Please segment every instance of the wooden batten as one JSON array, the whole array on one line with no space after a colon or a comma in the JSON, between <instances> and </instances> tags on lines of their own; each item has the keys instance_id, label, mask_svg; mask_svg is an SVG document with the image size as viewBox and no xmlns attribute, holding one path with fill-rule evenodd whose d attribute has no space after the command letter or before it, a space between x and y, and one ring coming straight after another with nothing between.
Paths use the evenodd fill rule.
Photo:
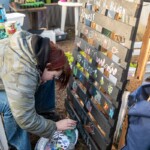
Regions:
<instances>
[{"instance_id":1,"label":"wooden batten","mask_svg":"<svg viewBox=\"0 0 150 150\"><path fill-rule=\"evenodd\" d=\"M133 27L130 25L117 21L105 16L102 14L96 13L91 11L87 9L82 8L82 13L86 14L84 15L86 16L90 16L92 17L91 21L95 21L94 22L102 27L104 27L109 30L116 33L116 34L121 35L127 39L127 40L131 40ZM118 27L120 28L117 28Z\"/></svg>"},{"instance_id":2,"label":"wooden batten","mask_svg":"<svg viewBox=\"0 0 150 150\"><path fill-rule=\"evenodd\" d=\"M99 7L103 9L107 9L116 11L116 12L120 9L122 9L123 12L123 8L124 9L127 15L131 16L135 17L133 16L137 17L137 13L139 6L140 4L141 6L141 0L137 0L134 2L132 2L124 0L106 0L108 1L103 0L99 1L101 0L82 0L83 4L84 2L84 7L86 3L89 3L93 5L97 5Z\"/></svg>"},{"instance_id":3,"label":"wooden batten","mask_svg":"<svg viewBox=\"0 0 150 150\"><path fill-rule=\"evenodd\" d=\"M107 48L108 46L107 50L112 51L113 48L114 50L114 51L116 50L117 52L114 52L114 56L115 55L120 58L122 58L122 61L125 61L126 60L126 56L128 51L128 49L129 48L125 47L117 42L116 42L105 35L95 30L94 30L87 26L81 23L80 22L78 26L79 32L80 35L81 33L88 37L88 36L92 36L92 37L94 41L94 45L95 47L97 46L101 46L105 44L103 43L107 43ZM131 47L131 43L130 45L127 46L130 47Z\"/></svg>"},{"instance_id":4,"label":"wooden batten","mask_svg":"<svg viewBox=\"0 0 150 150\"><path fill-rule=\"evenodd\" d=\"M139 57L137 70L136 73L136 78L140 80L143 80L143 78L145 71L145 67L149 58L150 54L150 16L149 14L148 21L145 33L144 34L142 42L143 42L140 55Z\"/></svg>"},{"instance_id":5,"label":"wooden batten","mask_svg":"<svg viewBox=\"0 0 150 150\"><path fill-rule=\"evenodd\" d=\"M150 56L150 13L149 15L147 25L143 38L142 42L142 46L138 61L138 65L137 70L135 74L135 77L131 78L128 82L126 86L126 90L130 91L131 92L132 92L138 88L142 83L143 81L143 77L145 73L145 68L148 60ZM125 138L127 130L128 124L127 113L126 116L124 120L122 131L118 145L118 149L120 149L124 146L125 142ZM138 48L139 48L138 44L137 47Z\"/></svg>"}]
</instances>

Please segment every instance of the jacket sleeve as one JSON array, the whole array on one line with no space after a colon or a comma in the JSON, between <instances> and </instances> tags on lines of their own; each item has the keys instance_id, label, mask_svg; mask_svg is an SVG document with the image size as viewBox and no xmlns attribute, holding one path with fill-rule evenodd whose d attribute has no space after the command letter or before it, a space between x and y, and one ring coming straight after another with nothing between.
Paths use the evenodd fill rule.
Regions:
<instances>
[{"instance_id":1,"label":"jacket sleeve","mask_svg":"<svg viewBox=\"0 0 150 150\"><path fill-rule=\"evenodd\" d=\"M16 121L21 128L27 130L27 131L37 135L40 136L47 138L51 138L51 137L56 130L56 123L51 120L46 119L43 117L37 114L35 108L35 100L34 95L37 87L38 79L37 75L33 74L32 72L18 73L11 72L4 76L3 79L4 84L8 99L10 105L11 111Z\"/></svg>"}]
</instances>

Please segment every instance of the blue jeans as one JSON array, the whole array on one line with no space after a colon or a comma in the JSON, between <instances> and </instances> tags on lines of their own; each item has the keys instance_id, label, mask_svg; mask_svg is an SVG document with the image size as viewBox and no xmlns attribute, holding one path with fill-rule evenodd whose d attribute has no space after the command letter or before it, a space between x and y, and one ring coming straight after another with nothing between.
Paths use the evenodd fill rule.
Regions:
<instances>
[{"instance_id":1,"label":"blue jeans","mask_svg":"<svg viewBox=\"0 0 150 150\"><path fill-rule=\"evenodd\" d=\"M31 148L30 139L28 134L27 131L24 130L19 127L16 122L13 116L12 115L7 98L5 91L0 91L0 113L2 113L4 117L4 125L7 138L9 144L13 146L18 150L31 150ZM35 108L38 114L39 113L47 112L55 108L55 85L54 80L50 80L52 81L49 81L44 84L40 85L35 95Z\"/></svg>"}]
</instances>

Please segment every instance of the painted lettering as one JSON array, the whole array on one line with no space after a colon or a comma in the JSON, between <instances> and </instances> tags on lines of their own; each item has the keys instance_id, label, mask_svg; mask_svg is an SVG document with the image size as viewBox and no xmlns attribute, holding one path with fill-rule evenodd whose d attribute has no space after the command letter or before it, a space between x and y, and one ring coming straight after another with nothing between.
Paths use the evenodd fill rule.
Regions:
<instances>
[{"instance_id":1,"label":"painted lettering","mask_svg":"<svg viewBox=\"0 0 150 150\"><path fill-rule=\"evenodd\" d=\"M99 45L100 45L107 49L111 49L109 50L113 53L111 54L115 54L119 53L118 48L117 48L114 46L113 45L111 40L109 39L105 39L105 36L97 33L96 31L92 31L87 28L84 28L84 34L86 34L87 35L88 33L88 37L92 38L96 41L97 41Z\"/></svg>"},{"instance_id":2,"label":"painted lettering","mask_svg":"<svg viewBox=\"0 0 150 150\"><path fill-rule=\"evenodd\" d=\"M118 50L114 45L111 50L112 53L114 54L118 53Z\"/></svg>"},{"instance_id":3,"label":"painted lettering","mask_svg":"<svg viewBox=\"0 0 150 150\"><path fill-rule=\"evenodd\" d=\"M90 14L85 13L85 10L83 8L81 11L81 17L82 17L90 21L93 21L95 18L95 13L88 13Z\"/></svg>"},{"instance_id":4,"label":"painted lettering","mask_svg":"<svg viewBox=\"0 0 150 150\"><path fill-rule=\"evenodd\" d=\"M104 66L105 63L105 59L102 59L98 57L96 57L96 61L100 66Z\"/></svg>"},{"instance_id":5,"label":"painted lettering","mask_svg":"<svg viewBox=\"0 0 150 150\"><path fill-rule=\"evenodd\" d=\"M86 46L85 51L87 54L90 54L90 49L91 48L87 47Z\"/></svg>"},{"instance_id":6,"label":"painted lettering","mask_svg":"<svg viewBox=\"0 0 150 150\"><path fill-rule=\"evenodd\" d=\"M117 68L113 68L114 64L113 63L109 66L108 64L105 64L105 59L102 59L98 57L96 57L96 62L102 67L107 70L110 74L115 75L116 75L117 71Z\"/></svg>"}]
</instances>

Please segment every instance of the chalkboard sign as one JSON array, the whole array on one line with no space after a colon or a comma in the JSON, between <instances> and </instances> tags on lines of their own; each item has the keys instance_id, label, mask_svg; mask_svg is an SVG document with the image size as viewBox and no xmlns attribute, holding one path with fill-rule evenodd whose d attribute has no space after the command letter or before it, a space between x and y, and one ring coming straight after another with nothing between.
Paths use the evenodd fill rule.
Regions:
<instances>
[{"instance_id":1,"label":"chalkboard sign","mask_svg":"<svg viewBox=\"0 0 150 150\"><path fill-rule=\"evenodd\" d=\"M77 127L83 138L88 146L92 150L104 150L111 149L119 111L120 109L122 95L126 84L128 71L137 29L140 14L143 1L141 0L134 0L134 2L129 1L125 0L82 0L83 6L81 7L80 20L78 24L78 34L75 39L75 46L73 51L74 61L72 67L73 74L69 82L69 85L67 89L67 98L65 102L66 107L69 114L72 118L78 121Z\"/></svg>"}]
</instances>

